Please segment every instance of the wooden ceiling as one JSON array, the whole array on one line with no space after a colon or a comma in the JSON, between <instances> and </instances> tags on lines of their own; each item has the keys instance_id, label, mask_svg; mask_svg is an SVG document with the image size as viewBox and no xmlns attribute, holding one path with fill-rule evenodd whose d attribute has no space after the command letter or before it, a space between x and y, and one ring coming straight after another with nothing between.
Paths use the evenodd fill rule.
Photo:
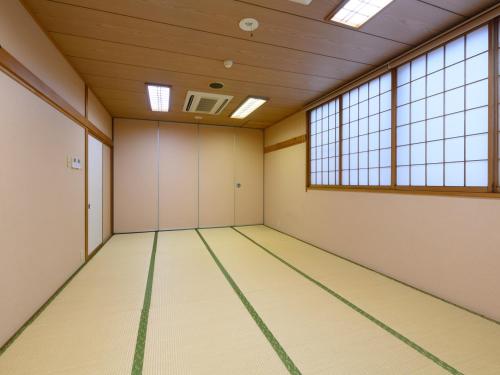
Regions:
<instances>
[{"instance_id":1,"label":"wooden ceiling","mask_svg":"<svg viewBox=\"0 0 500 375\"><path fill-rule=\"evenodd\" d=\"M113 116L194 123L194 114L183 113L182 108L187 90L233 94L234 98L220 116L204 115L200 123L265 128L295 112L314 99L471 16L493 4L497 0L396 0L358 31L338 26L324 20L342 0L314 0L308 7L285 0L24 0L28 8ZM159 114L149 111L144 82L164 83L172 86L172 112ZM267 96L270 101L243 121L230 119L229 115L248 95ZM238 22L247 16L259 19L260 27L251 36L239 29ZM216 81L225 83L223 90L211 90L208 85ZM230 70L223 66L224 59L232 59L236 63Z\"/></svg>"}]
</instances>

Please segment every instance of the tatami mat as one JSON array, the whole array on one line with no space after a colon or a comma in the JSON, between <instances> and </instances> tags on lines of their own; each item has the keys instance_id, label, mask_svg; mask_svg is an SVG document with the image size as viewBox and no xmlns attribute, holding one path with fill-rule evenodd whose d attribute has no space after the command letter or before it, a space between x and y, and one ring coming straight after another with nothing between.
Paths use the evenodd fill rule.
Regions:
<instances>
[{"instance_id":1,"label":"tatami mat","mask_svg":"<svg viewBox=\"0 0 500 375\"><path fill-rule=\"evenodd\" d=\"M129 374L132 366L140 314L142 308L148 269L152 248L154 233L118 235L113 237L60 293L57 297L41 314L14 342L0 358L0 374L18 375L71 374Z\"/></svg>"},{"instance_id":2,"label":"tatami mat","mask_svg":"<svg viewBox=\"0 0 500 375\"><path fill-rule=\"evenodd\" d=\"M151 305L147 335L143 374L216 374L220 375L271 374L288 374L286 369L216 265L197 233L193 230L159 233Z\"/></svg>"},{"instance_id":3,"label":"tatami mat","mask_svg":"<svg viewBox=\"0 0 500 375\"><path fill-rule=\"evenodd\" d=\"M443 374L447 373L444 369L334 298L323 290L265 252L231 228L201 230L202 234L212 249L264 321L303 374Z\"/></svg>"},{"instance_id":4,"label":"tatami mat","mask_svg":"<svg viewBox=\"0 0 500 375\"><path fill-rule=\"evenodd\" d=\"M264 226L237 227L237 229L291 264L352 302L465 374L500 374L500 325L461 309L438 299L314 247L296 239Z\"/></svg>"},{"instance_id":5,"label":"tatami mat","mask_svg":"<svg viewBox=\"0 0 500 375\"><path fill-rule=\"evenodd\" d=\"M204 229L200 232L216 259L211 254L195 230L159 232L146 337L142 374L288 374L286 357L297 366L289 373L322 374L500 374L500 325L487 320L264 226L236 228ZM0 374L50 375L131 374L155 233L116 235L75 277L0 357ZM281 261L259 247L256 242L279 257ZM333 292L346 299L342 302Z\"/></svg>"}]
</instances>

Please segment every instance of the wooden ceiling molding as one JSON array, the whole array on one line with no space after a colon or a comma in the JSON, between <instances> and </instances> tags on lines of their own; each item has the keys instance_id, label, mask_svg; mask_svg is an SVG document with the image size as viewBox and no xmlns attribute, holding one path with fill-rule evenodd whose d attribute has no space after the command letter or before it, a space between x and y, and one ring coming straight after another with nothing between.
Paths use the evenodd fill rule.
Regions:
<instances>
[{"instance_id":1,"label":"wooden ceiling molding","mask_svg":"<svg viewBox=\"0 0 500 375\"><path fill-rule=\"evenodd\" d=\"M495 0L396 0L360 29L356 30L331 23L325 18L342 0L314 0L308 7L286 0L23 0L26 6L114 117L126 117L192 123L195 115L181 111L187 90L214 92L235 96L220 116L204 115L202 123L218 125L265 128L301 109L313 100L343 85L379 65L495 3ZM145 81L172 85L172 107L169 113L154 113L149 110L144 85ZM270 97L269 102L244 120L230 119L229 114L249 95ZM259 19L260 27L251 35L238 28L240 19L250 16ZM224 82L224 89L211 90L208 86L213 81ZM222 63L226 59L233 59L234 66L227 70Z\"/></svg>"}]
</instances>

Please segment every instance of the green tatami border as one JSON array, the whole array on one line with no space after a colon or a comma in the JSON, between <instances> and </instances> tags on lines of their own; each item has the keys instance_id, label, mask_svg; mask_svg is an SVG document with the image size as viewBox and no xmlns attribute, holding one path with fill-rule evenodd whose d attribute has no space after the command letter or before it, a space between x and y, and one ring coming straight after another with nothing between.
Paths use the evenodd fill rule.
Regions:
<instances>
[{"instance_id":1,"label":"green tatami border","mask_svg":"<svg viewBox=\"0 0 500 375\"><path fill-rule=\"evenodd\" d=\"M144 300L140 318L133 361L131 375L141 375L142 373L144 361L145 348L147 333L147 329L149 317L149 313L151 302L153 284L153 280L157 247L158 235L158 230L155 233L151 255L146 286Z\"/></svg>"},{"instance_id":2,"label":"green tatami border","mask_svg":"<svg viewBox=\"0 0 500 375\"><path fill-rule=\"evenodd\" d=\"M3 346L0 347L0 358L3 354L19 337L42 313L55 299L78 274L100 251L109 241L114 235L114 234L108 238L108 239L95 249L92 253L84 263L80 265L62 285L48 298L46 302L42 304L28 320L5 342Z\"/></svg>"},{"instance_id":3,"label":"green tatami border","mask_svg":"<svg viewBox=\"0 0 500 375\"><path fill-rule=\"evenodd\" d=\"M234 227L231 227L232 229L270 255L296 272L337 299L387 332L424 356L448 372L455 375L464 375L464 374L452 366L417 344L397 331L376 318L353 303L341 295L334 291L285 260Z\"/></svg>"},{"instance_id":4,"label":"green tatami border","mask_svg":"<svg viewBox=\"0 0 500 375\"><path fill-rule=\"evenodd\" d=\"M204 244L216 264L232 288L255 322L285 366L290 374L295 375L301 375L301 373L287 353L267 326L254 308L236 283L232 278L198 229L195 230Z\"/></svg>"},{"instance_id":5,"label":"green tatami border","mask_svg":"<svg viewBox=\"0 0 500 375\"><path fill-rule=\"evenodd\" d=\"M249 226L262 226L287 236L297 240L303 243L311 246L318 250L319 250L333 256L337 257L350 263L365 269L410 288L429 296L462 310L496 324L500 325L500 321L494 319L474 311L426 291L402 281L369 267L359 263L353 260L340 255L334 252L329 251L302 239L290 234L275 228L269 226L264 224L255 224L257 225L233 226L239 228Z\"/></svg>"}]
</instances>

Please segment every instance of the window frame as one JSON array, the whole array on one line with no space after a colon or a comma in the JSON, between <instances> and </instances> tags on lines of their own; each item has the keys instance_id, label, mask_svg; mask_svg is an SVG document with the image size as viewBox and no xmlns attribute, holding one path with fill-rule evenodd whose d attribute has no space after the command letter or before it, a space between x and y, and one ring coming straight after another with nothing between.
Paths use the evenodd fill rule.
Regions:
<instances>
[{"instance_id":1,"label":"window frame","mask_svg":"<svg viewBox=\"0 0 500 375\"><path fill-rule=\"evenodd\" d=\"M493 192L500 192L500 149L499 145L500 133L500 116L499 112L500 102L500 69L499 65L500 61L500 17L489 21L489 32L490 36L489 53L490 70L489 91L489 108L490 126L489 130L490 146L490 151L492 163L490 163L490 185Z\"/></svg>"},{"instance_id":2,"label":"window frame","mask_svg":"<svg viewBox=\"0 0 500 375\"><path fill-rule=\"evenodd\" d=\"M496 16L489 20L467 28L458 34L435 45L428 49L421 47L421 53L412 50L412 57L402 62L392 65L389 69L381 70L375 75L368 75L356 82L356 85L345 85L335 96L317 103L306 112L307 125L306 130L306 190L362 191L367 192L397 193L472 196L479 197L500 198L500 174L498 170L500 162L499 146L500 130L499 122L500 92L499 84L500 67L499 69L500 52L499 31L500 17ZM488 186L484 187L450 186L397 186L397 162L396 158L397 144L396 140L397 134L396 120L397 112L397 71L399 67L419 57L429 53L486 25L488 26L488 79L488 138L489 142L488 165ZM343 108L342 98L344 94L388 73L391 75L391 184L386 186L368 185L343 185L342 173L339 173L338 185L323 185L311 184L310 162L310 147L311 111L320 106L333 100L339 99L339 109ZM344 122L341 109L339 118L339 139L343 139L342 129ZM344 155L341 142L340 141L339 154L339 171L343 170L342 160Z\"/></svg>"}]
</instances>

